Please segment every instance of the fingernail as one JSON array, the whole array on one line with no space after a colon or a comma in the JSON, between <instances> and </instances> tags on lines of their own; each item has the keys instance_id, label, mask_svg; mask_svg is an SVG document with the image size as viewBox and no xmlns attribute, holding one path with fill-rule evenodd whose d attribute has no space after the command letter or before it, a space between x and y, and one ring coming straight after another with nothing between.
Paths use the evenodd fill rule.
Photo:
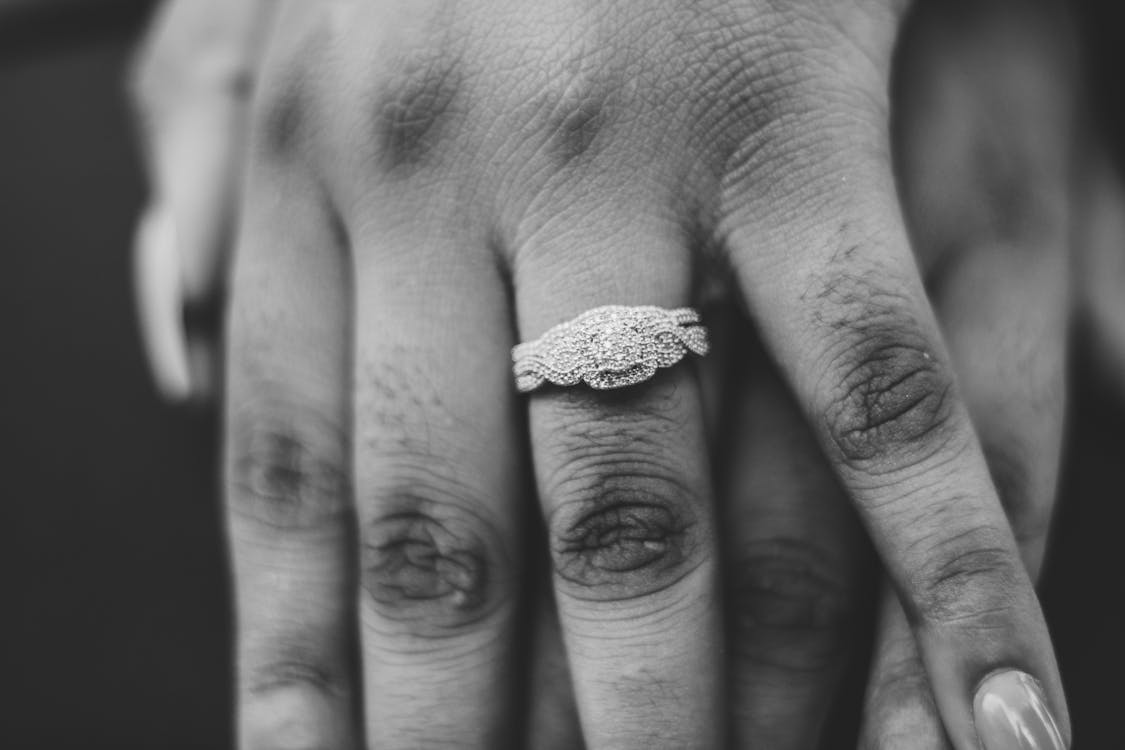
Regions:
<instances>
[{"instance_id":1,"label":"fingernail","mask_svg":"<svg viewBox=\"0 0 1125 750\"><path fill-rule=\"evenodd\" d=\"M976 730L984 750L1065 750L1061 735L1038 683L1029 674L1012 670L991 675L981 685L975 697L974 708Z\"/></svg>"}]
</instances>

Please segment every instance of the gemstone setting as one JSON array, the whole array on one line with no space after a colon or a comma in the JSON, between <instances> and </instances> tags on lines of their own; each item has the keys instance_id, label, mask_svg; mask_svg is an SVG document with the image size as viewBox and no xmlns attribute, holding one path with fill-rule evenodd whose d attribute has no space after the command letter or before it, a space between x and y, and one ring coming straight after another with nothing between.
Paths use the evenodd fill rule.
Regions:
<instances>
[{"instance_id":1,"label":"gemstone setting","mask_svg":"<svg viewBox=\"0 0 1125 750\"><path fill-rule=\"evenodd\" d=\"M689 308L670 310L652 306L622 306L615 305L595 308L552 328L535 341L518 345L512 351L517 389L522 392L530 392L549 383L560 386L574 386L582 383L599 391L639 384L653 377L659 369L671 367L680 362L689 352L703 357L709 350L708 334L697 312Z\"/></svg>"}]
</instances>

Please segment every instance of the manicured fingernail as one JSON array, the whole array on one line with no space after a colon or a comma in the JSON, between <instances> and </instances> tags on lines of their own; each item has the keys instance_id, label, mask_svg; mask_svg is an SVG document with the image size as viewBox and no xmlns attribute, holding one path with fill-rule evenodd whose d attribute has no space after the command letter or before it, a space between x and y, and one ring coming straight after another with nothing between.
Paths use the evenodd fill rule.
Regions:
<instances>
[{"instance_id":1,"label":"manicured fingernail","mask_svg":"<svg viewBox=\"0 0 1125 750\"><path fill-rule=\"evenodd\" d=\"M1029 674L1012 670L992 675L983 682L977 692L974 704L976 730L984 750L1065 750L1061 735L1038 683Z\"/></svg>"}]
</instances>

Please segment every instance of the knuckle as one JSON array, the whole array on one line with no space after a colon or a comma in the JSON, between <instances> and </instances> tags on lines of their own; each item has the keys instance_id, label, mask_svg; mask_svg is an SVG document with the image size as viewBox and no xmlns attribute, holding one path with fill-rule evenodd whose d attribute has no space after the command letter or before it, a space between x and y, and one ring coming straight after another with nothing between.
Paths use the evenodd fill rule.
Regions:
<instances>
[{"instance_id":1,"label":"knuckle","mask_svg":"<svg viewBox=\"0 0 1125 750\"><path fill-rule=\"evenodd\" d=\"M672 586L700 564L703 552L694 501L680 483L670 478L637 472L634 467L605 467L614 473L560 501L548 520L548 530L554 567L564 591L575 598L602 601L625 600L655 594Z\"/></svg>"},{"instance_id":2,"label":"knuckle","mask_svg":"<svg viewBox=\"0 0 1125 750\"><path fill-rule=\"evenodd\" d=\"M458 56L446 50L432 49L425 52L402 58L392 68L393 72L380 82L370 116L376 151L376 163L384 173L393 176L408 176L435 161L440 151L439 145L449 139L458 114L458 104L464 85L464 72Z\"/></svg>"},{"instance_id":3,"label":"knuckle","mask_svg":"<svg viewBox=\"0 0 1125 750\"><path fill-rule=\"evenodd\" d=\"M596 154L598 145L604 140L603 133L611 123L620 107L617 74L606 72L597 77L575 73L555 78L541 91L535 95L532 106L537 115L534 125L544 136L544 144L541 149L551 166L556 170L585 163Z\"/></svg>"},{"instance_id":4,"label":"knuckle","mask_svg":"<svg viewBox=\"0 0 1125 750\"><path fill-rule=\"evenodd\" d=\"M258 695L285 688L295 688L323 694L338 694L344 692L344 686L340 677L310 654L301 654L298 649L285 650L250 670L243 688L251 695Z\"/></svg>"},{"instance_id":5,"label":"knuckle","mask_svg":"<svg viewBox=\"0 0 1125 750\"><path fill-rule=\"evenodd\" d=\"M920 567L911 581L914 596L905 598L906 612L913 623L924 622L933 625L967 626L981 631L1008 628L1012 612L1017 609L1019 593L1026 584L1026 575L1016 555L1002 540L1002 534L982 527L934 545L925 556L929 563Z\"/></svg>"},{"instance_id":6,"label":"knuckle","mask_svg":"<svg viewBox=\"0 0 1125 750\"><path fill-rule=\"evenodd\" d=\"M856 463L892 457L903 448L929 444L931 437L945 426L950 417L950 380L939 368L931 354L916 343L888 339L860 357L845 377L828 416L833 443L847 461Z\"/></svg>"},{"instance_id":7,"label":"knuckle","mask_svg":"<svg viewBox=\"0 0 1125 750\"><path fill-rule=\"evenodd\" d=\"M342 434L314 410L274 406L254 408L248 418L236 420L232 430L228 474L228 500L232 513L238 518L278 530L291 531L335 530L343 522L349 509L344 440Z\"/></svg>"},{"instance_id":8,"label":"knuckle","mask_svg":"<svg viewBox=\"0 0 1125 750\"><path fill-rule=\"evenodd\" d=\"M724 38L717 41L718 48L712 55L716 61L706 66L698 66L698 87L703 93L697 115L705 132L717 135L716 143L721 145L723 185L727 198L742 197L739 191L748 189L749 183L768 172L783 173L773 165L803 151L793 140L820 129L808 126L814 123L813 110L803 99L810 88L809 58L795 45L779 42L769 29L748 32L745 39L733 44ZM753 53L743 49L746 44L752 44ZM728 67L740 72L732 74Z\"/></svg>"},{"instance_id":9,"label":"knuckle","mask_svg":"<svg viewBox=\"0 0 1125 750\"><path fill-rule=\"evenodd\" d=\"M377 502L385 511L365 523L361 530L363 588L382 628L415 635L437 637L454 636L471 630L512 601L514 589L511 561L497 523L484 516L479 503L472 502L463 488L450 489L447 482L414 479L399 483Z\"/></svg>"},{"instance_id":10,"label":"knuckle","mask_svg":"<svg viewBox=\"0 0 1125 750\"><path fill-rule=\"evenodd\" d=\"M544 474L544 492L549 507L548 536L559 589L573 598L597 601L625 600L657 593L676 584L704 561L712 545L704 543L711 533L695 483L686 478L686 471L673 468L682 461L685 424L676 415L685 413L684 393L670 380L659 378L626 394L563 393L554 398L550 426L554 437L544 457L554 468Z\"/></svg>"},{"instance_id":11,"label":"knuckle","mask_svg":"<svg viewBox=\"0 0 1125 750\"><path fill-rule=\"evenodd\" d=\"M831 324L833 328L846 334L840 337L843 348L827 370L826 403L823 413L824 425L838 459L851 468L877 474L926 460L946 447L954 432L954 377L927 336L917 330L910 318L899 314L894 304L885 305L873 297L861 302L850 301L845 307L849 311Z\"/></svg>"},{"instance_id":12,"label":"knuckle","mask_svg":"<svg viewBox=\"0 0 1125 750\"><path fill-rule=\"evenodd\" d=\"M835 573L823 552L804 542L788 540L751 544L728 572L733 646L738 658L759 667L772 667L790 671L821 671L837 666L846 652L852 623L854 594L850 586Z\"/></svg>"},{"instance_id":13,"label":"knuckle","mask_svg":"<svg viewBox=\"0 0 1125 750\"><path fill-rule=\"evenodd\" d=\"M856 155L880 154L889 104L883 90L889 45L882 37L888 32L861 33L847 26L848 13L825 12L815 4L788 3L742 21L739 31L732 34L733 23L719 23L706 48L710 63L694 66L703 77L696 87L703 92L702 123L719 150L724 210L740 214L758 211L755 196L764 181L813 194L831 188L832 179L824 179L830 169L853 171ZM859 24L869 30L890 28L890 24Z\"/></svg>"},{"instance_id":14,"label":"knuckle","mask_svg":"<svg viewBox=\"0 0 1125 750\"><path fill-rule=\"evenodd\" d=\"M777 201L764 202L757 197L763 184L773 185L773 196L798 195L821 206L825 215L843 215L850 210L854 195L840 190L840 183L858 169L879 161L889 164L884 134L879 130L885 116L875 107L864 105L831 109L819 102L840 98L831 87L818 83L800 85L801 96L788 95L780 101L762 105L752 98L741 110L728 116L741 119L742 127L721 126L729 137L712 139L719 147L719 217L723 231L728 232L741 224L769 227L793 221L776 213ZM811 225L805 220L801 229ZM747 113L755 110L752 120ZM772 91L767 96L780 96ZM869 115L862 106L874 113Z\"/></svg>"},{"instance_id":15,"label":"knuckle","mask_svg":"<svg viewBox=\"0 0 1125 750\"><path fill-rule=\"evenodd\" d=\"M326 67L332 41L331 30L324 17L306 19L300 32L286 30L294 36L284 55L278 55L263 74L254 101L255 150L263 156L282 161L305 154L310 143L322 136L325 129L323 105L325 81L332 79Z\"/></svg>"},{"instance_id":16,"label":"knuckle","mask_svg":"<svg viewBox=\"0 0 1125 750\"><path fill-rule=\"evenodd\" d=\"M340 729L332 719L338 710L331 707L345 698L346 692L339 680L323 669L302 661L274 662L256 672L246 690L245 705L241 712L246 746L250 748L300 750L336 746Z\"/></svg>"}]
</instances>

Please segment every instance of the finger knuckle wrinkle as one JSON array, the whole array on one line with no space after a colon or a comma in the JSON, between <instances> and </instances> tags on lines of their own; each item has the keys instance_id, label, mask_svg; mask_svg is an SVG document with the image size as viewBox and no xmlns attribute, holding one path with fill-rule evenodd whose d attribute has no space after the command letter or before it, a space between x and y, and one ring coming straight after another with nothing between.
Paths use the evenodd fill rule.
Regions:
<instances>
[{"instance_id":1,"label":"finger knuckle wrinkle","mask_svg":"<svg viewBox=\"0 0 1125 750\"><path fill-rule=\"evenodd\" d=\"M693 503L677 483L648 476L618 476L618 481L594 483L588 491L562 501L551 514L548 523L552 556L556 574L567 593L575 598L602 601L625 600L655 594L672 586L684 577L701 562L700 530Z\"/></svg>"},{"instance_id":2,"label":"finger knuckle wrinkle","mask_svg":"<svg viewBox=\"0 0 1125 750\"><path fill-rule=\"evenodd\" d=\"M397 496L392 504L395 509L371 520L363 529L362 552L362 583L370 602L384 620L401 624L414 635L455 635L486 619L511 597L510 559L503 548L495 525L461 503L427 499L413 490Z\"/></svg>"},{"instance_id":3,"label":"finger knuckle wrinkle","mask_svg":"<svg viewBox=\"0 0 1125 750\"><path fill-rule=\"evenodd\" d=\"M242 717L245 725L247 746L253 748L301 750L334 746L339 734L339 728L333 725L332 718L339 712L332 706L346 699L347 691L339 676L311 661L282 659L264 665L252 671L244 688L246 695Z\"/></svg>"},{"instance_id":4,"label":"finger knuckle wrinkle","mask_svg":"<svg viewBox=\"0 0 1125 750\"><path fill-rule=\"evenodd\" d=\"M234 431L231 473L230 502L235 513L271 527L292 530L312 530L333 527L341 522L349 507L342 436L317 419L293 415L293 419L272 417L256 419Z\"/></svg>"},{"instance_id":5,"label":"finger knuckle wrinkle","mask_svg":"<svg viewBox=\"0 0 1125 750\"><path fill-rule=\"evenodd\" d=\"M343 692L339 678L326 668L313 659L287 657L268 662L252 670L246 689L250 695L266 694L278 690L292 688L320 693L333 694Z\"/></svg>"},{"instance_id":6,"label":"finger knuckle wrinkle","mask_svg":"<svg viewBox=\"0 0 1125 750\"><path fill-rule=\"evenodd\" d=\"M913 622L927 622L932 624L968 626L982 630L1006 627L1009 615L1016 605L1016 596L1022 583L1017 560L1009 549L989 540L986 535L970 535L955 542L953 549L939 549L931 556L936 562L919 570L913 589L918 592L916 601L907 606L907 612Z\"/></svg>"},{"instance_id":7,"label":"finger knuckle wrinkle","mask_svg":"<svg viewBox=\"0 0 1125 750\"><path fill-rule=\"evenodd\" d=\"M851 625L854 594L831 568L823 554L806 543L786 540L752 545L733 564L728 582L733 647L739 658L755 665L793 671L820 671L836 666L845 652Z\"/></svg>"},{"instance_id":8,"label":"finger knuckle wrinkle","mask_svg":"<svg viewBox=\"0 0 1125 750\"><path fill-rule=\"evenodd\" d=\"M579 455L591 450L598 455L623 457L668 449L669 439L681 434L686 427L682 415L694 407L684 401L685 393L670 373L659 373L650 381L632 388L594 393L580 389L559 393L554 397L552 423L559 438L558 447L565 454L566 464L576 462Z\"/></svg>"},{"instance_id":9,"label":"finger knuckle wrinkle","mask_svg":"<svg viewBox=\"0 0 1125 750\"><path fill-rule=\"evenodd\" d=\"M825 412L826 426L833 445L844 463L875 472L882 465L891 470L903 465L920 461L939 451L950 436L954 403L952 376L923 336L891 329L871 328L861 324L858 328L860 344L849 349L842 358Z\"/></svg>"}]
</instances>

